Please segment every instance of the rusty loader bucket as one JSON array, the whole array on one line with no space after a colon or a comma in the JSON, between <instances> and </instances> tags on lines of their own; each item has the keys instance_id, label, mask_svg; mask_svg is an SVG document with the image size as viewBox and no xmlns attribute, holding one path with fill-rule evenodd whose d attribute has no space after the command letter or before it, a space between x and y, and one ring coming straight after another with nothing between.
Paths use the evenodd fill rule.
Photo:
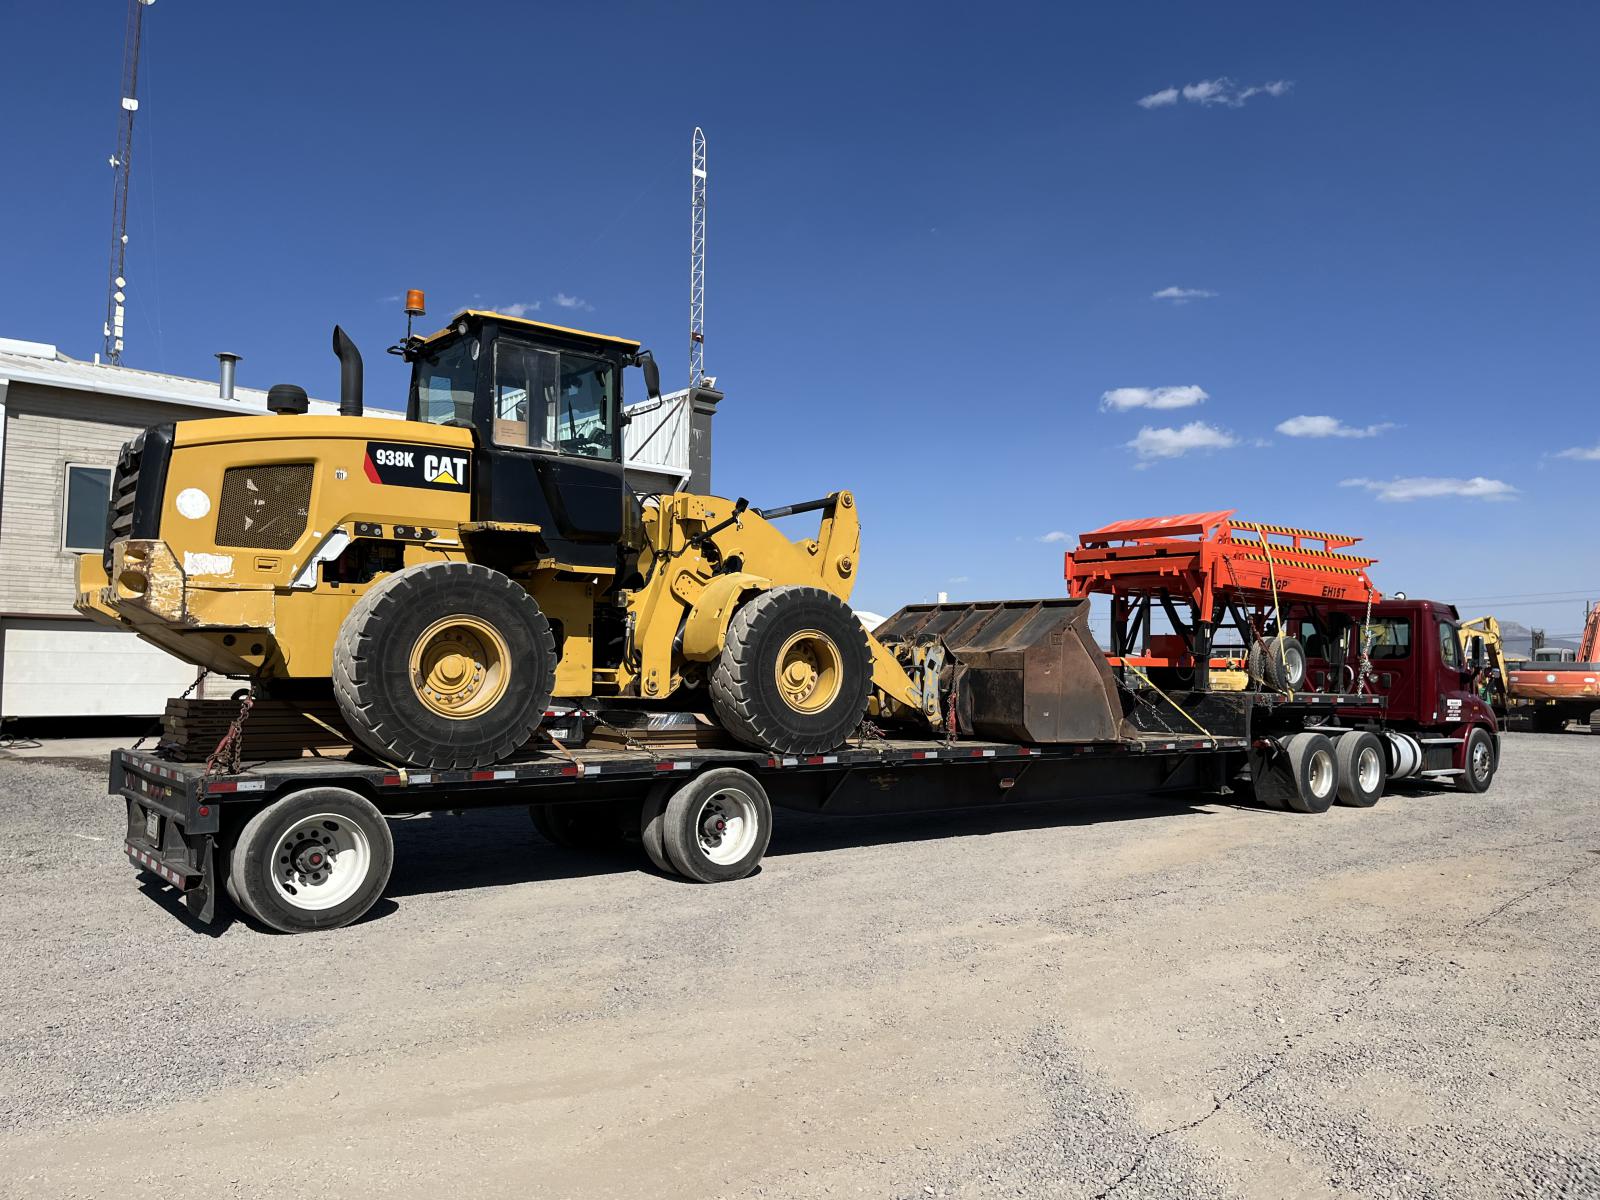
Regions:
<instances>
[{"instance_id":1,"label":"rusty loader bucket","mask_svg":"<svg viewBox=\"0 0 1600 1200\"><path fill-rule=\"evenodd\" d=\"M904 606L874 631L874 636L889 647L941 643L946 655L941 685L946 712L953 688L958 735L1039 744L1120 740L1125 734L1122 703L1104 655L1088 630L1089 600L1055 599Z\"/></svg>"}]
</instances>

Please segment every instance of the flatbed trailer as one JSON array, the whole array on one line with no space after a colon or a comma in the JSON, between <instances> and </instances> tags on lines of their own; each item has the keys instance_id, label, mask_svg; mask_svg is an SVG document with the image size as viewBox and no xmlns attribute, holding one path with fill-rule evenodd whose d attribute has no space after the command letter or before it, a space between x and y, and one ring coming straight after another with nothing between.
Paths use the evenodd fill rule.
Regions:
<instances>
[{"instance_id":1,"label":"flatbed trailer","mask_svg":"<svg viewBox=\"0 0 1600 1200\"><path fill-rule=\"evenodd\" d=\"M209 773L205 764L167 761L152 752L116 751L110 763L110 790L127 804L125 852L135 867L175 888L196 919L211 922L223 894L260 923L288 933L335 927L357 919L380 897L392 866L393 846L385 818L480 807L528 805L540 830L560 845L636 839L658 869L708 883L740 878L755 870L771 836L772 807L833 814L916 812L1030 802L1212 792L1248 778L1266 803L1307 812L1324 811L1334 800L1367 805L1388 785L1389 767L1369 798L1346 799L1336 780L1289 763L1288 746L1309 740L1331 746L1346 733L1376 738L1383 726L1384 699L1376 695L1233 693L1172 697L1138 710L1148 728L1115 740L1038 746L987 740L863 736L828 754L795 757L737 748L673 749L551 746L489 770L419 771L350 759L308 757L251 763L227 774ZM1394 774L1461 776L1462 739L1440 738L1433 759Z\"/></svg>"}]
</instances>

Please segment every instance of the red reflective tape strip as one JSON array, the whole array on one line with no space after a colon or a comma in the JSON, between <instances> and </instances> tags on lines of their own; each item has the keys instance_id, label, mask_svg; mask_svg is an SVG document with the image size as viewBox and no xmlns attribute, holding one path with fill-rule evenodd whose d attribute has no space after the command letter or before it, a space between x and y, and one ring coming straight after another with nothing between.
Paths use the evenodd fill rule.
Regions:
<instances>
[{"instance_id":1,"label":"red reflective tape strip","mask_svg":"<svg viewBox=\"0 0 1600 1200\"><path fill-rule=\"evenodd\" d=\"M397 774L389 774L384 776L381 781L381 786L403 786L405 782L404 778Z\"/></svg>"},{"instance_id":2,"label":"red reflective tape strip","mask_svg":"<svg viewBox=\"0 0 1600 1200\"><path fill-rule=\"evenodd\" d=\"M237 783L219 782L215 782L208 785L205 790L209 793L214 794L224 794L236 792L238 788Z\"/></svg>"},{"instance_id":3,"label":"red reflective tape strip","mask_svg":"<svg viewBox=\"0 0 1600 1200\"><path fill-rule=\"evenodd\" d=\"M473 781L489 781L496 778L496 773L492 771L474 771L469 774L469 779Z\"/></svg>"},{"instance_id":4,"label":"red reflective tape strip","mask_svg":"<svg viewBox=\"0 0 1600 1200\"><path fill-rule=\"evenodd\" d=\"M559 773L563 776L576 776L580 773L578 765L570 764L563 767Z\"/></svg>"},{"instance_id":5,"label":"red reflective tape strip","mask_svg":"<svg viewBox=\"0 0 1600 1200\"><path fill-rule=\"evenodd\" d=\"M655 766L656 772L668 772L673 770L673 763L659 762Z\"/></svg>"}]
</instances>

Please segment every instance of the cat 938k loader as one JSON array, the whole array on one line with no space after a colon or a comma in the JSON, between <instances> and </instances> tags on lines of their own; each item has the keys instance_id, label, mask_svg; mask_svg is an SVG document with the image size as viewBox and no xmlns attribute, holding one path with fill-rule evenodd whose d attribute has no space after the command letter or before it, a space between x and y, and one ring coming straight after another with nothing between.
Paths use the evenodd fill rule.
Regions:
<instances>
[{"instance_id":1,"label":"cat 938k loader","mask_svg":"<svg viewBox=\"0 0 1600 1200\"><path fill-rule=\"evenodd\" d=\"M660 395L655 363L635 342L488 312L464 311L436 335L406 338L396 349L413 367L406 421L362 416L362 357L341 329L333 332L342 375L340 414L309 415L303 390L280 384L269 392L271 414L157 425L124 446L113 482L105 552L79 560L78 610L136 633L180 658L284 698L333 693L353 737L381 761L435 769L483 766L511 756L537 729L553 697L703 704L741 741L784 754L820 753L840 745L867 716L941 726L940 650L929 642L888 648L869 635L846 603L858 572L859 519L849 491L765 512L728 499L682 493L636 497L625 478L622 445L624 368L641 366L651 395ZM817 536L792 542L770 521L809 510L821 513Z\"/></svg>"}]
</instances>

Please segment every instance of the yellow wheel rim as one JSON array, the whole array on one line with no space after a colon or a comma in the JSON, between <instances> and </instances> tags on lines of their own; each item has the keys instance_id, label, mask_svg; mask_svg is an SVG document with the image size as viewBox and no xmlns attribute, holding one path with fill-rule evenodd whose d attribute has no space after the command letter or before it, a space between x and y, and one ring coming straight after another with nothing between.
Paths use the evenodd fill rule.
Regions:
<instances>
[{"instance_id":1,"label":"yellow wheel rim","mask_svg":"<svg viewBox=\"0 0 1600 1200\"><path fill-rule=\"evenodd\" d=\"M493 708L506 691L511 671L509 650L503 637L494 627L479 618L455 614L432 623L417 639L410 657L410 675L416 697L433 713L453 719L471 719Z\"/></svg>"},{"instance_id":2,"label":"yellow wheel rim","mask_svg":"<svg viewBox=\"0 0 1600 1200\"><path fill-rule=\"evenodd\" d=\"M782 645L775 663L775 676L780 695L788 706L798 712L810 714L825 710L838 695L842 684L843 666L840 651L832 639L817 630L808 629L792 634Z\"/></svg>"}]
</instances>

